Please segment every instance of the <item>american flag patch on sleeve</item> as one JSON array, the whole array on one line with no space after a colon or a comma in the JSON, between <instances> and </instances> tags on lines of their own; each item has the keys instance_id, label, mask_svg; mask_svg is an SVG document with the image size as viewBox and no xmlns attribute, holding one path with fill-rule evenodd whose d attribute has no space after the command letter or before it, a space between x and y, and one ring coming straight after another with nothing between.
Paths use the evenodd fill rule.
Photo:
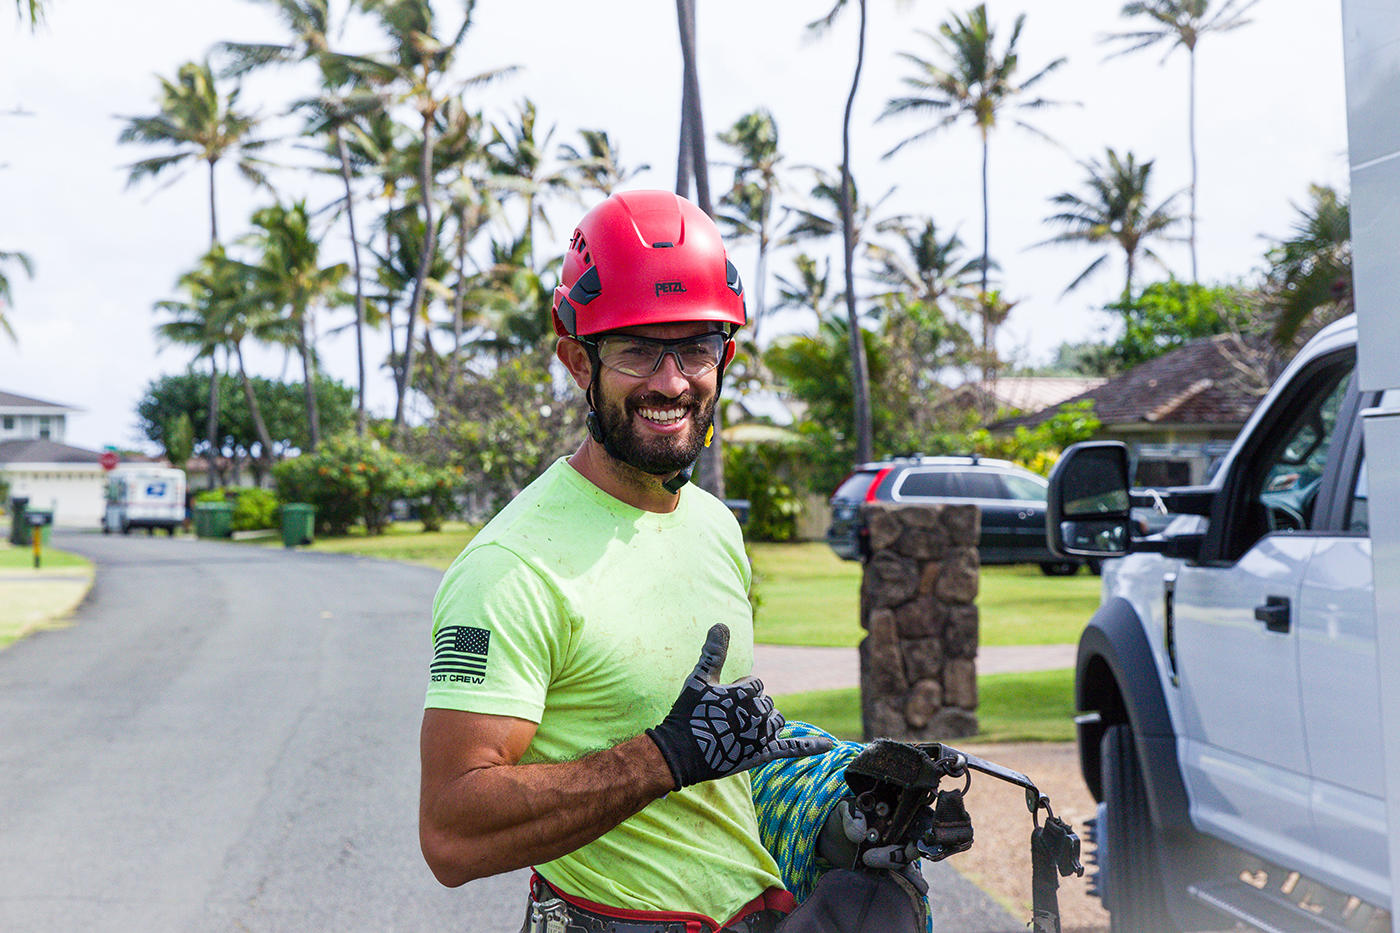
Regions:
<instances>
[{"instance_id":1,"label":"american flag patch on sleeve","mask_svg":"<svg viewBox=\"0 0 1400 933\"><path fill-rule=\"evenodd\" d=\"M438 682L482 683L486 673L490 639L490 630L469 626L448 626L440 629L435 638L433 659L430 669L431 681Z\"/></svg>"}]
</instances>

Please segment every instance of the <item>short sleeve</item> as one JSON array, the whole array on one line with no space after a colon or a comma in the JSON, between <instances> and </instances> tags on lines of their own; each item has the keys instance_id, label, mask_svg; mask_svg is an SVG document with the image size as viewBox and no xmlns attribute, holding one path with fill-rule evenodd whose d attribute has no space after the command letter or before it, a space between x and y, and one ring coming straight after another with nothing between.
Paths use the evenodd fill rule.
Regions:
<instances>
[{"instance_id":1,"label":"short sleeve","mask_svg":"<svg viewBox=\"0 0 1400 933\"><path fill-rule=\"evenodd\" d=\"M570 626L568 615L553 587L513 551L499 545L488 544L470 550L448 569L434 599L431 660L425 706L497 715L508 715L539 723L553 673L563 661L569 642Z\"/></svg>"}]
</instances>

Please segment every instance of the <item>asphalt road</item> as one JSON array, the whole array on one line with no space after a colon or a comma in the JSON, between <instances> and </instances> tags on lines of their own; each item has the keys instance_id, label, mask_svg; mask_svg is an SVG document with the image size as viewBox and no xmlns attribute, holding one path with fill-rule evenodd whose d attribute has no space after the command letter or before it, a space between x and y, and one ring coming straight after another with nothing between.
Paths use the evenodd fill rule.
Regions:
<instances>
[{"instance_id":1,"label":"asphalt road","mask_svg":"<svg viewBox=\"0 0 1400 933\"><path fill-rule=\"evenodd\" d=\"M163 537L59 535L55 545L86 555L99 565L95 588L68 628L38 633L0 654L0 930L46 931L285 930L403 930L516 931L520 925L523 872L450 889L439 887L422 862L416 839L417 740L428 648L428 612L438 572L387 562ZM939 930L996 933L1024 928L948 867L932 866Z\"/></svg>"}]
</instances>

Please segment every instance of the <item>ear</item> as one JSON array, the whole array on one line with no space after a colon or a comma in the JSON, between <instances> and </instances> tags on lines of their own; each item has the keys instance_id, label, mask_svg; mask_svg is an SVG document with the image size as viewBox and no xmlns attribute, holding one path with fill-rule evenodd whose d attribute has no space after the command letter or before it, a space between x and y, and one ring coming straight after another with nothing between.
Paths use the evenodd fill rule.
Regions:
<instances>
[{"instance_id":1,"label":"ear","mask_svg":"<svg viewBox=\"0 0 1400 933\"><path fill-rule=\"evenodd\" d=\"M556 356L569 372L579 389L587 390L591 382L592 374L592 366L586 349L574 338L565 336L558 339L556 346Z\"/></svg>"}]
</instances>

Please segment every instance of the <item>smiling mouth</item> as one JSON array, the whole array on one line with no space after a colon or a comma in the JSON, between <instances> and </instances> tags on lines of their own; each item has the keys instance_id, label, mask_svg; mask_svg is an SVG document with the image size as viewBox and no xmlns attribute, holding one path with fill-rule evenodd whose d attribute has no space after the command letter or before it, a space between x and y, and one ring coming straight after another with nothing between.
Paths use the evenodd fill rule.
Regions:
<instances>
[{"instance_id":1,"label":"smiling mouth","mask_svg":"<svg viewBox=\"0 0 1400 933\"><path fill-rule=\"evenodd\" d=\"M661 408L643 407L637 409L637 414L647 421L664 426L674 424L684 419L689 414L689 409L685 407L675 407Z\"/></svg>"}]
</instances>

